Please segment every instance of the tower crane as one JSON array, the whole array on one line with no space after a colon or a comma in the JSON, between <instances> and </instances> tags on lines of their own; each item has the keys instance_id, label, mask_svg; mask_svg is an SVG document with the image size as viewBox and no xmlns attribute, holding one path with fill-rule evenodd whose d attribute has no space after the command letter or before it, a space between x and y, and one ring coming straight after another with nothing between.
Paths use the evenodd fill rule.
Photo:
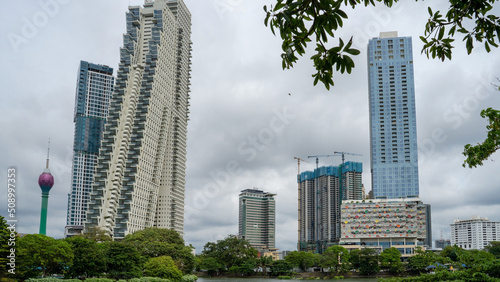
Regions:
<instances>
[{"instance_id":1,"label":"tower crane","mask_svg":"<svg viewBox=\"0 0 500 282\"><path fill-rule=\"evenodd\" d=\"M332 157L337 155L327 154L329 155L316 155L308 156L308 158L316 158L316 168L318 168L319 160L320 157Z\"/></svg>"},{"instance_id":2,"label":"tower crane","mask_svg":"<svg viewBox=\"0 0 500 282\"><path fill-rule=\"evenodd\" d=\"M341 152L335 151L334 154L337 155L341 155L342 157L342 165L344 164L345 156L346 155L361 156L363 155L359 154L345 152Z\"/></svg>"},{"instance_id":3,"label":"tower crane","mask_svg":"<svg viewBox=\"0 0 500 282\"><path fill-rule=\"evenodd\" d=\"M298 175L300 175L300 162L303 161L307 162L307 161L299 157L294 157L294 159L296 159L298 163Z\"/></svg>"}]
</instances>

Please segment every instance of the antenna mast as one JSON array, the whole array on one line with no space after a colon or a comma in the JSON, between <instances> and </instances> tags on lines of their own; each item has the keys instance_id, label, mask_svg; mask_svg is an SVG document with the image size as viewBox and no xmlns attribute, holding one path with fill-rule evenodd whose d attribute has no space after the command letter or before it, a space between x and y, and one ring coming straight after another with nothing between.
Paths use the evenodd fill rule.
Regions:
<instances>
[{"instance_id":1,"label":"antenna mast","mask_svg":"<svg viewBox=\"0 0 500 282\"><path fill-rule=\"evenodd\" d=\"M47 154L46 165L47 170L49 167L49 162L50 146L50 139L49 137L48 146Z\"/></svg>"}]
</instances>

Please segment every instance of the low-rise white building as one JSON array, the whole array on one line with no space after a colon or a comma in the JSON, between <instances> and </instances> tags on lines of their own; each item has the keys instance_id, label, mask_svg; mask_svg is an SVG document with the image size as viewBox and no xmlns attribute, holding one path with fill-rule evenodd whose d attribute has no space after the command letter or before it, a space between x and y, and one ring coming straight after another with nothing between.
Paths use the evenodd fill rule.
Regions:
<instances>
[{"instance_id":1,"label":"low-rise white building","mask_svg":"<svg viewBox=\"0 0 500 282\"><path fill-rule=\"evenodd\" d=\"M453 224L451 224L451 245L457 245L457 246L467 250L474 250L472 249L481 250L490 243L488 242L496 241L500 241L500 222L492 222L487 218L483 218L476 216L468 220L463 220L455 219Z\"/></svg>"}]
</instances>

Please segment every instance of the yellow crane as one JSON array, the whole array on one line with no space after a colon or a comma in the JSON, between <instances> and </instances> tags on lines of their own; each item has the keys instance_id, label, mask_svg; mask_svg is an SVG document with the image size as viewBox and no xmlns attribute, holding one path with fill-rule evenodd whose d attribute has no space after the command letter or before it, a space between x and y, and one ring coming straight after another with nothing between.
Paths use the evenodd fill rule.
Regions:
<instances>
[{"instance_id":1,"label":"yellow crane","mask_svg":"<svg viewBox=\"0 0 500 282\"><path fill-rule=\"evenodd\" d=\"M296 159L298 163L298 173L300 176L300 162L302 161L307 162L307 161L299 157L294 157L294 159Z\"/></svg>"}]
</instances>

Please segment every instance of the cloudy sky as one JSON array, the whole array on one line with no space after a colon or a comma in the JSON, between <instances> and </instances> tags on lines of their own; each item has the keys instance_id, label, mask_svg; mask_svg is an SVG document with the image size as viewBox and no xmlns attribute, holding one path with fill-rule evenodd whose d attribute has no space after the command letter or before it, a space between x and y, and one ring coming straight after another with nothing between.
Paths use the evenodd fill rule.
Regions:
<instances>
[{"instance_id":1,"label":"cloudy sky","mask_svg":"<svg viewBox=\"0 0 500 282\"><path fill-rule=\"evenodd\" d=\"M450 238L450 224L456 218L467 219L476 214L500 222L500 154L495 154L482 168L463 169L463 145L484 140L486 121L479 116L481 109L492 106L500 109L500 94L492 85L500 74L500 49L487 53L479 44L469 56L459 39L451 61L428 60L420 51L422 44L418 38L423 32L427 16L427 2L404 1L391 9L383 7L359 7L355 11L347 9L349 17L339 35L346 40L353 35L354 45L363 53L355 58L356 67L351 75L334 74L335 86L329 92L321 85L312 87L312 63L305 57L291 70L281 70L280 41L264 25L263 5L272 4L274 0L184 0L192 14L192 84L190 118L188 129L185 240L201 251L204 244L237 233L239 191L253 187L277 194L276 245L280 250L295 250L297 239L297 157L345 151L364 155L346 159L364 162L363 180L367 191L371 190L369 170L369 129L366 48L369 38L378 36L379 32L397 30L400 36L413 36L421 198L432 205L433 239ZM2 87L0 98L0 179L0 215L7 216L6 170L13 165L17 170L17 231L21 233L38 233L41 193L36 181L46 165L47 141L51 139L51 169L56 183L50 192L47 235L59 238L63 236L66 220L67 196L69 192L74 125L73 118L75 90L79 61L84 60L117 68L127 6L142 4L140 0L119 1L113 0L28 0L4 2L0 13L0 80ZM319 165L338 165L341 158L322 158ZM312 170L315 166L313 158L301 164L301 170Z\"/></svg>"}]
</instances>

